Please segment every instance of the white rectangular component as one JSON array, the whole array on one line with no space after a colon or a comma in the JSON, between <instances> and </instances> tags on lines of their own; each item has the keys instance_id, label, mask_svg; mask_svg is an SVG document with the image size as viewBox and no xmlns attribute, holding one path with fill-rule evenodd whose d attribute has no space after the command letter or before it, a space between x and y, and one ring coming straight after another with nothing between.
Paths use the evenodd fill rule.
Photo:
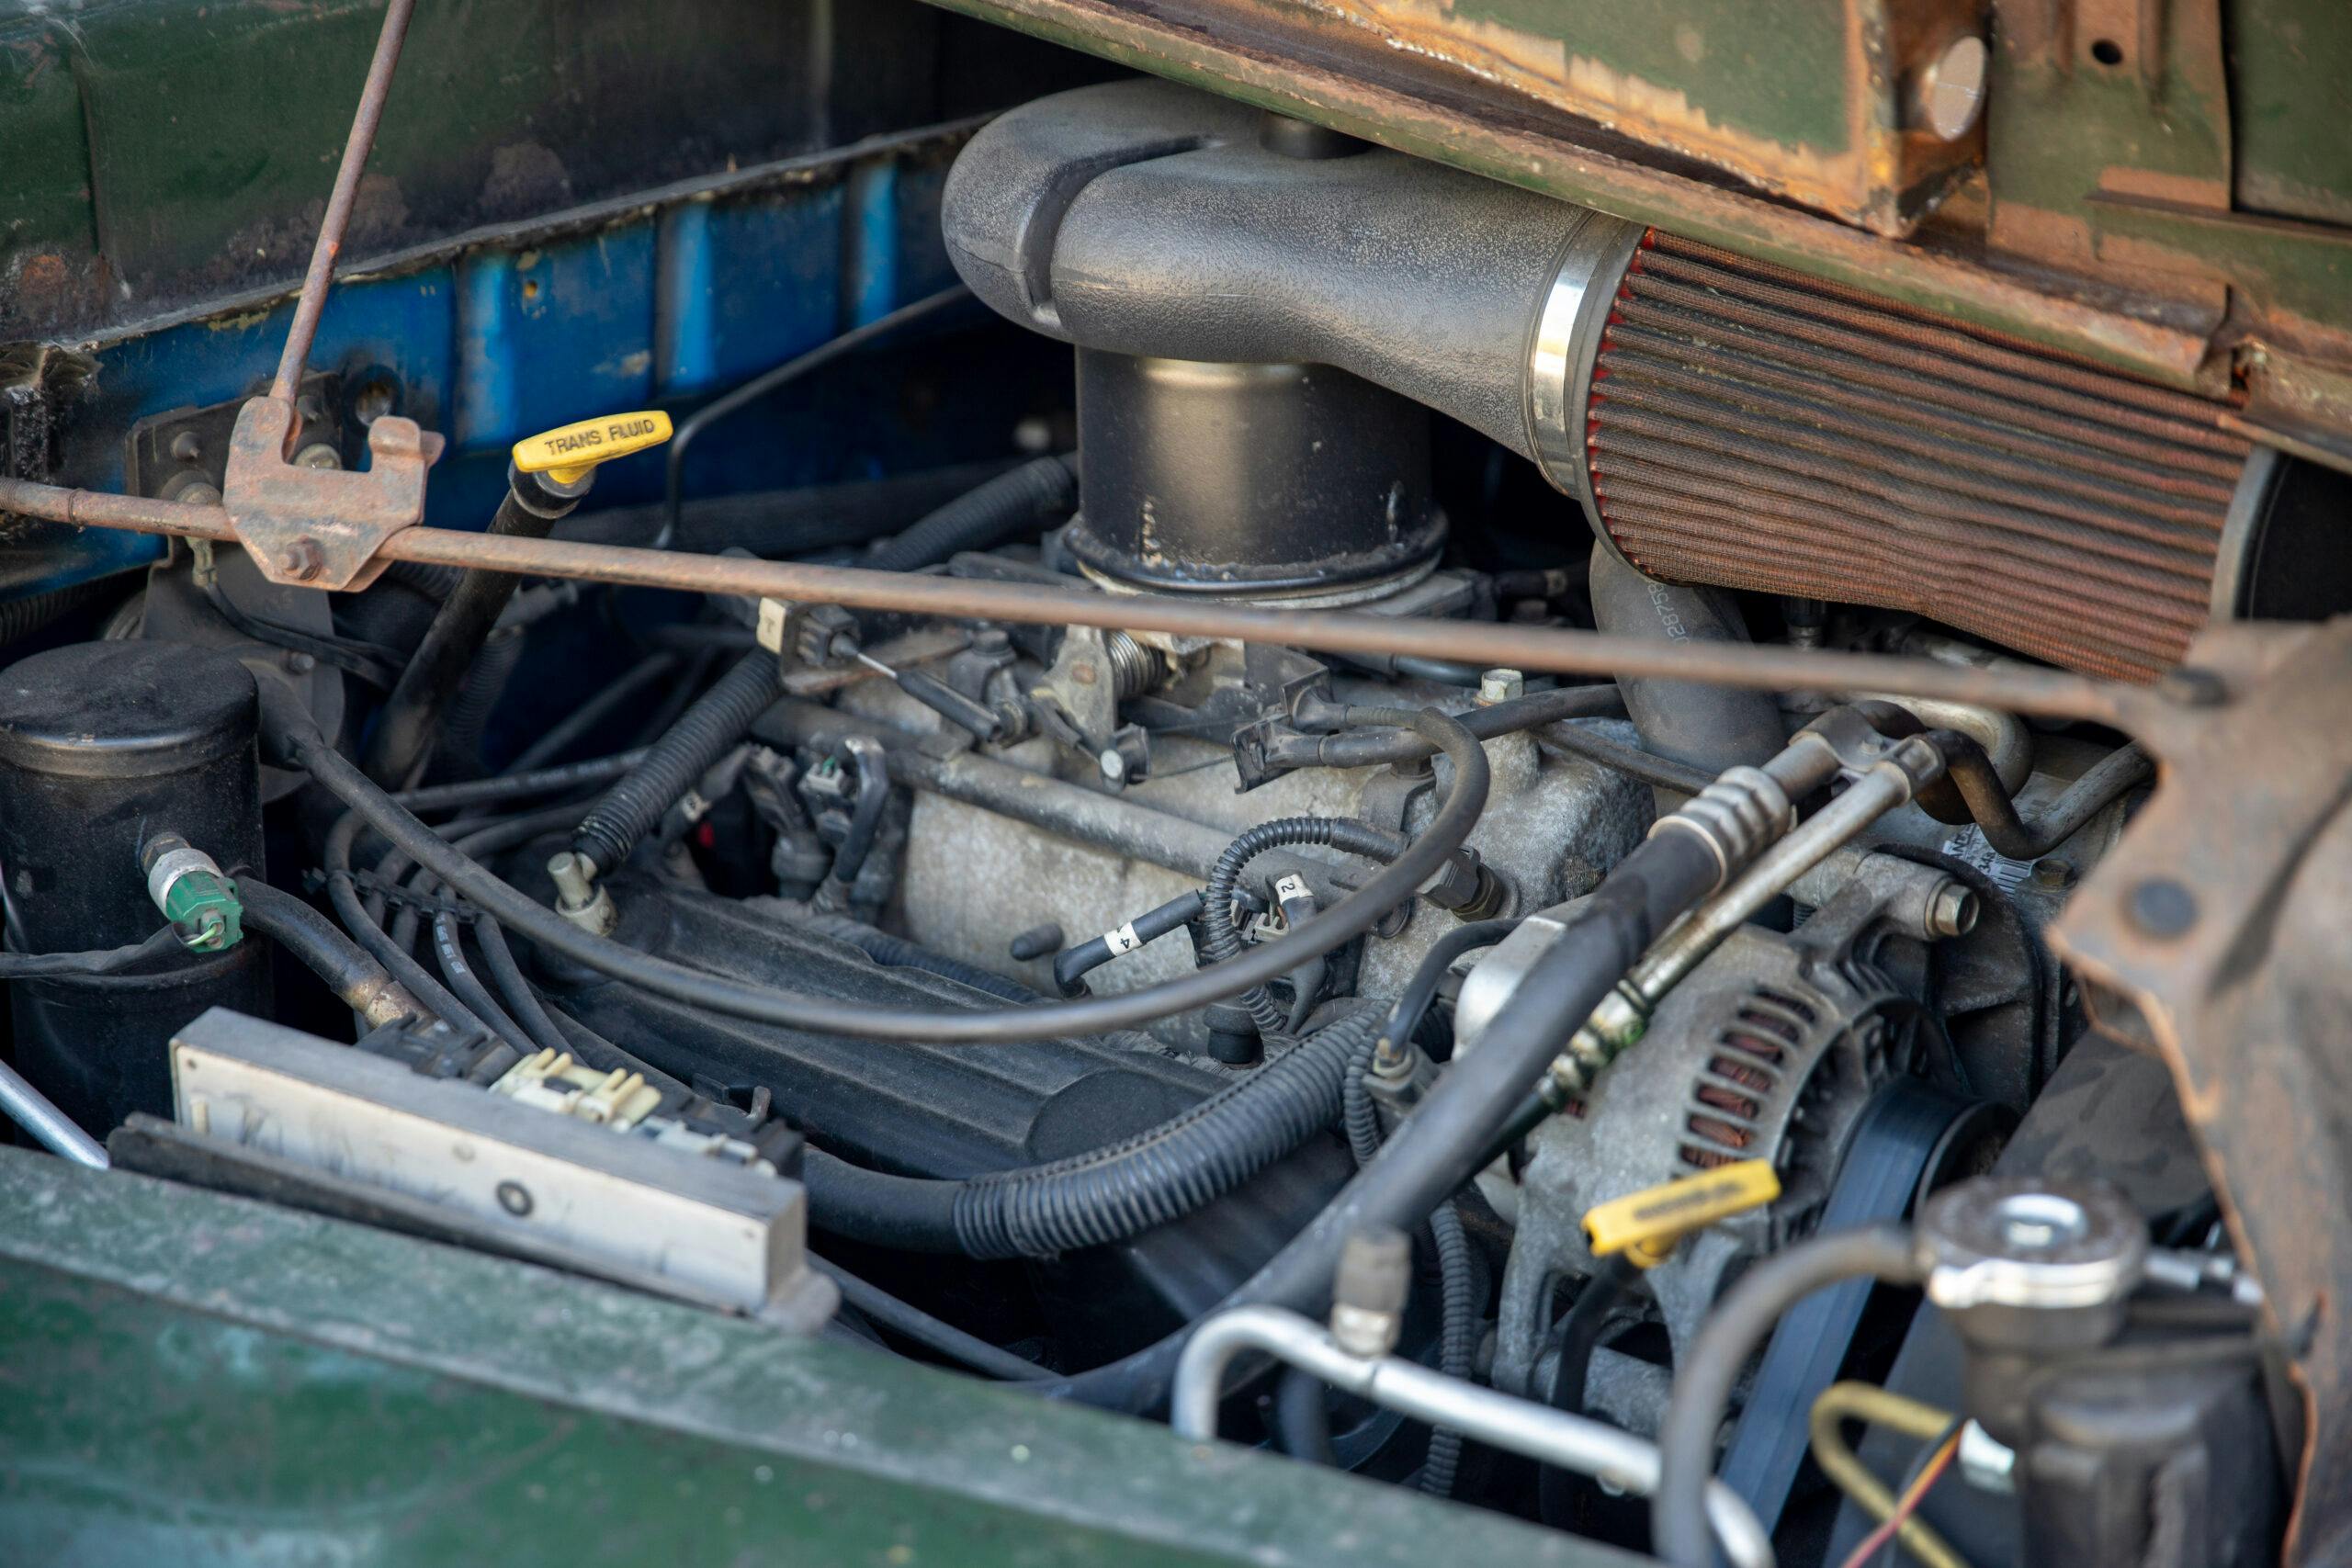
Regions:
<instances>
[{"instance_id":1,"label":"white rectangular component","mask_svg":"<svg viewBox=\"0 0 2352 1568\"><path fill-rule=\"evenodd\" d=\"M215 1007L180 1031L170 1046L177 1121L194 1132L442 1207L570 1252L677 1282L690 1294L750 1312L805 1295L806 1195L799 1182L735 1162L713 1159L541 1110L459 1080L425 1077L400 1063Z\"/></svg>"}]
</instances>

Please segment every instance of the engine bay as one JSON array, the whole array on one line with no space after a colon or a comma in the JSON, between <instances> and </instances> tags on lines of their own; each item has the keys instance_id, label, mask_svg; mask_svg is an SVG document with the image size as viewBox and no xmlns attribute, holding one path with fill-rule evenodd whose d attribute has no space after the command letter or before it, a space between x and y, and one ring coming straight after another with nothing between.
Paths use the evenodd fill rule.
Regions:
<instances>
[{"instance_id":1,"label":"engine bay","mask_svg":"<svg viewBox=\"0 0 2352 1568\"><path fill-rule=\"evenodd\" d=\"M0 823L16 1238L0 1235L0 1365L28 1392L0 1446L30 1480L0 1488L12 1561L243 1561L240 1528L334 1540L368 1508L130 1462L148 1429L39 1395L53 1349L112 1411L152 1397L124 1357L157 1305L721 1445L529 1482L610 1512L606 1561L715 1561L754 1500L677 1536L634 1537L610 1472L746 1475L760 1429L807 1430L783 1561L876 1562L1052 1561L1398 1561L1454 1549L1565 1562L2187 1565L2328 1561L2352 1530L2336 1205L2352 665L2352 468L2323 410L2290 430L2244 369L2170 377L1611 204L1589 205L1254 90L1239 45L1227 77L1135 75L960 18L937 47L959 116L910 131L902 105L740 187L619 176L595 210L336 272L345 225L383 216L365 177L413 1L390 0L300 291L26 336L0 488ZM1903 197L1798 197L1897 243L1944 193L1984 107L1978 23L1905 132ZM309 1394L218 1373L289 1463ZM494 1514L500 1561L572 1561L558 1532ZM107 1283L51 1313L11 1270ZM592 1394L565 1382L592 1343L627 1364ZM389 1405L353 1417L357 1441L410 1449ZM778 334L838 260L814 330ZM458 1332L511 1320L513 1359Z\"/></svg>"}]
</instances>

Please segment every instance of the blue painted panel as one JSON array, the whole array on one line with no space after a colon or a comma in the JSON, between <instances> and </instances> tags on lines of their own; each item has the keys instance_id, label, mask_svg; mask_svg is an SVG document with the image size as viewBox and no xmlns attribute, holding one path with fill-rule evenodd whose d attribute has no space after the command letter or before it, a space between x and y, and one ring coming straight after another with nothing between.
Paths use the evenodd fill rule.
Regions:
<instances>
[{"instance_id":1,"label":"blue painted panel","mask_svg":"<svg viewBox=\"0 0 2352 1568\"><path fill-rule=\"evenodd\" d=\"M538 243L502 242L416 271L344 283L329 298L310 363L356 381L382 371L400 387L399 412L451 438L428 488L428 523L480 527L503 493L506 447L524 434L607 411L691 404L951 280L936 220L944 164L884 154L849 162L810 182L681 202ZM92 398L71 412L61 478L97 489L124 485L123 437L136 422L178 408L221 402L259 391L274 369L291 305L167 327L102 345ZM778 423L751 412L696 446L693 491L866 476L879 460L842 437L857 423L852 411L827 409ZM157 555L156 541L89 530L64 537L42 588L126 569ZM659 494L659 460L644 458L612 475L609 500Z\"/></svg>"}]
</instances>

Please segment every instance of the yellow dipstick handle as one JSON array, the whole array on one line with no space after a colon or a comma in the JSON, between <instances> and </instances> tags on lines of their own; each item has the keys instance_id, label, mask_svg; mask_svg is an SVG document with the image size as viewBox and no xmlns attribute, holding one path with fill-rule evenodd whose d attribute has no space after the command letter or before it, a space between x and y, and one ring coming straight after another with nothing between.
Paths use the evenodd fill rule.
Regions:
<instances>
[{"instance_id":1,"label":"yellow dipstick handle","mask_svg":"<svg viewBox=\"0 0 2352 1568\"><path fill-rule=\"evenodd\" d=\"M663 444L671 439L673 431L669 414L659 410L615 414L569 424L520 441L512 448L514 466L522 472L544 473L560 485L573 485L599 464Z\"/></svg>"},{"instance_id":2,"label":"yellow dipstick handle","mask_svg":"<svg viewBox=\"0 0 2352 1568\"><path fill-rule=\"evenodd\" d=\"M1594 1256L1606 1257L1623 1252L1638 1268L1649 1269L1663 1261L1680 1238L1731 1216L1773 1201L1781 1195L1781 1188L1770 1161L1758 1159L1736 1162L1609 1201L1588 1211L1582 1222Z\"/></svg>"}]
</instances>

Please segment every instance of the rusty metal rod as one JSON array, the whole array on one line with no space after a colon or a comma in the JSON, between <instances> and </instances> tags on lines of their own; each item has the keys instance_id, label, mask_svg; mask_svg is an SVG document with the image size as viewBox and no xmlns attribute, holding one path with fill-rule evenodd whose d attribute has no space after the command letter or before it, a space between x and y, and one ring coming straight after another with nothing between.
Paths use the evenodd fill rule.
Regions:
<instances>
[{"instance_id":1,"label":"rusty metal rod","mask_svg":"<svg viewBox=\"0 0 2352 1568\"><path fill-rule=\"evenodd\" d=\"M1223 602L1113 593L1032 583L892 572L420 527L393 534L378 550L382 558L529 575L941 616L1166 633L1351 653L1410 654L1537 672L1679 680L1766 690L1863 690L1989 705L2024 716L2091 720L2130 731L2161 750L2165 700L2144 689L2064 671L1960 666L1913 658L1686 640L1660 641L1510 624L1380 616L1358 613L1253 607ZM218 506L136 498L0 478L0 511L58 522L237 542L226 510Z\"/></svg>"},{"instance_id":2,"label":"rusty metal rod","mask_svg":"<svg viewBox=\"0 0 2352 1568\"><path fill-rule=\"evenodd\" d=\"M328 292L364 169L369 156L414 6L414 0L388 0L384 18L299 298L269 395L292 406ZM300 432L300 419L289 430L289 451Z\"/></svg>"}]
</instances>

